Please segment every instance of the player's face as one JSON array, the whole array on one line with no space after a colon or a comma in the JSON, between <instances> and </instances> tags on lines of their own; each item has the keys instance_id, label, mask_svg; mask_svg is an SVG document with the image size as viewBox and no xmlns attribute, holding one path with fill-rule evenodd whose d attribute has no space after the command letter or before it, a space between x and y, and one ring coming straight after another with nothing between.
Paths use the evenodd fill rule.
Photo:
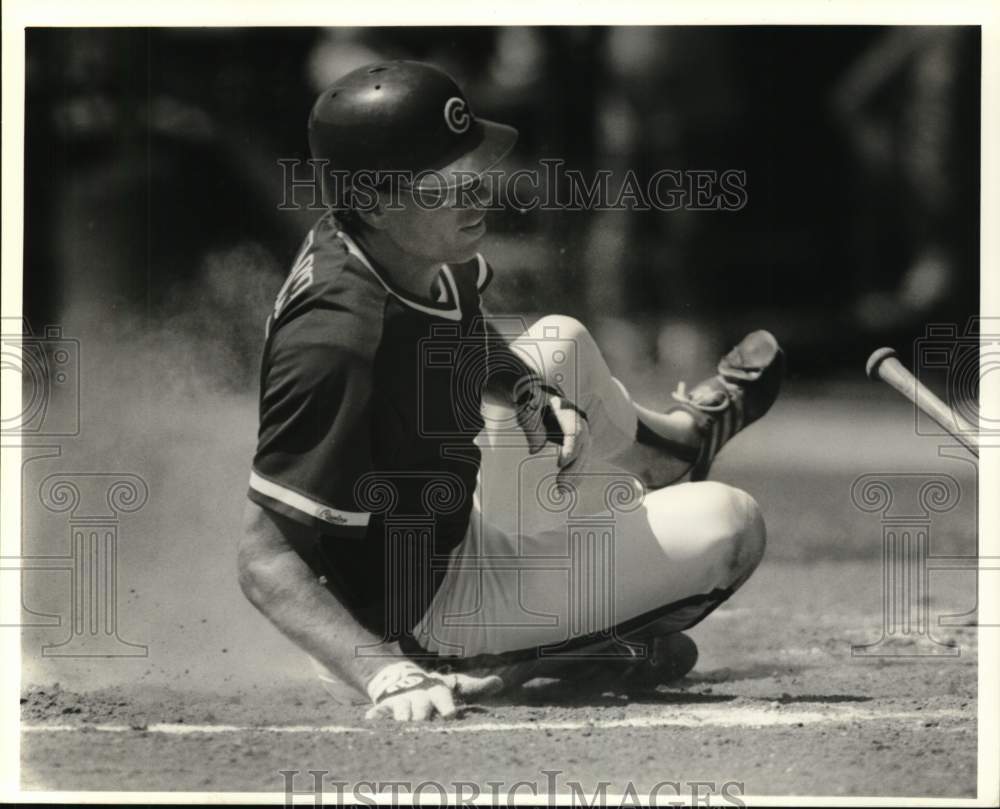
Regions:
<instances>
[{"instance_id":1,"label":"player's face","mask_svg":"<svg viewBox=\"0 0 1000 809\"><path fill-rule=\"evenodd\" d=\"M386 209L384 215L384 231L403 252L432 263L443 262L459 263L473 259L486 232L485 213L482 201L477 194L468 191L463 193L453 189L442 195L403 190L395 197L397 210Z\"/></svg>"}]
</instances>

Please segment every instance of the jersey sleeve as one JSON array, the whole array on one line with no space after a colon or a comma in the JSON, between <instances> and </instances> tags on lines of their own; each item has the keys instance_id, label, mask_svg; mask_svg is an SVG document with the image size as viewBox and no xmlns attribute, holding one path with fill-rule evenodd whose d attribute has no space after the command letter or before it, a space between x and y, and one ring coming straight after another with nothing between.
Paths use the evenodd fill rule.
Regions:
<instances>
[{"instance_id":1,"label":"jersey sleeve","mask_svg":"<svg viewBox=\"0 0 1000 809\"><path fill-rule=\"evenodd\" d=\"M347 537L363 537L371 515L359 507L354 496L357 481L372 469L370 432L372 383L371 357L358 345L330 343L331 321L337 314L315 309L278 330L267 349L261 377L260 428L248 495L257 504L328 534Z\"/></svg>"}]
</instances>

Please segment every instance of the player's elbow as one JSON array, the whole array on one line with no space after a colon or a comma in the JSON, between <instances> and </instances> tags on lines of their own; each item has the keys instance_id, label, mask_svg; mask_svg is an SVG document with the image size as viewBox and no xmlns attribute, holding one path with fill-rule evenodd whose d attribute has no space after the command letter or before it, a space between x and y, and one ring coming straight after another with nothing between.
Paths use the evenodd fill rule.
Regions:
<instances>
[{"instance_id":1,"label":"player's elbow","mask_svg":"<svg viewBox=\"0 0 1000 809\"><path fill-rule=\"evenodd\" d=\"M316 538L307 527L249 501L246 508L243 530L240 536L237 552L237 567L238 579L242 592L258 609L269 615L295 597L295 593L315 578L305 560Z\"/></svg>"},{"instance_id":2,"label":"player's elbow","mask_svg":"<svg viewBox=\"0 0 1000 809\"><path fill-rule=\"evenodd\" d=\"M246 537L242 537L239 546L237 556L237 573L239 586L245 597L253 604L258 607L262 606L266 600L266 594L269 589L267 582L269 574L268 565L254 549L252 539L246 542Z\"/></svg>"},{"instance_id":3,"label":"player's elbow","mask_svg":"<svg viewBox=\"0 0 1000 809\"><path fill-rule=\"evenodd\" d=\"M239 586L246 598L258 608L264 609L272 591L276 560L284 549L284 543L276 542L260 508L250 501L246 508L243 528L237 547L237 573Z\"/></svg>"},{"instance_id":4,"label":"player's elbow","mask_svg":"<svg viewBox=\"0 0 1000 809\"><path fill-rule=\"evenodd\" d=\"M239 586L247 600L268 617L272 617L275 612L282 609L287 604L300 580L300 572L297 567L290 564L292 560L290 555L270 549L260 549L252 536L245 543L241 543L237 558L237 572Z\"/></svg>"}]
</instances>

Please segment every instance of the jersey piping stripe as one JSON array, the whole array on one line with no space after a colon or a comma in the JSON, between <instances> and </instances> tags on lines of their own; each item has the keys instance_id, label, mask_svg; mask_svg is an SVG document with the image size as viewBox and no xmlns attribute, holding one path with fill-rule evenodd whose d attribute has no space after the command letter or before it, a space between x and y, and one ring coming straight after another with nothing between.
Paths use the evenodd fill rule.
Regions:
<instances>
[{"instance_id":1,"label":"jersey piping stripe","mask_svg":"<svg viewBox=\"0 0 1000 809\"><path fill-rule=\"evenodd\" d=\"M482 292L485 287L488 283L491 275L491 271L487 262L483 255L477 252L476 257L478 265L478 272L476 285L478 291Z\"/></svg>"},{"instance_id":2,"label":"jersey piping stripe","mask_svg":"<svg viewBox=\"0 0 1000 809\"><path fill-rule=\"evenodd\" d=\"M334 508L278 484L262 477L255 471L251 471L249 487L262 495L282 503L319 521L332 524L359 527L367 526L370 518L370 512L352 512Z\"/></svg>"},{"instance_id":3,"label":"jersey piping stripe","mask_svg":"<svg viewBox=\"0 0 1000 809\"><path fill-rule=\"evenodd\" d=\"M452 298L452 305L444 305L440 308L415 301L408 297L380 275L364 254L347 234L339 230L336 235L342 240L349 252L357 258L375 277L385 289L407 306L423 313L454 320L462 320L462 315L459 304L459 299L453 278L447 265L443 265L443 274L448 281Z\"/></svg>"},{"instance_id":4,"label":"jersey piping stripe","mask_svg":"<svg viewBox=\"0 0 1000 809\"><path fill-rule=\"evenodd\" d=\"M458 307L459 296L456 282L449 266L443 264L441 274L446 281L447 285L450 289L450 294L455 302L458 318L461 319L461 313Z\"/></svg>"}]
</instances>

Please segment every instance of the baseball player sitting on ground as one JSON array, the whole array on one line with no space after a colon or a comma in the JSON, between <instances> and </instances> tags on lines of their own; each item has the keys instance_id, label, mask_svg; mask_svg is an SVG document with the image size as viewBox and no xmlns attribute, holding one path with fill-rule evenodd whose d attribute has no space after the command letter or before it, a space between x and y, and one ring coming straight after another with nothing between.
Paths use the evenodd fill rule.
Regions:
<instances>
[{"instance_id":1,"label":"baseball player sitting on ground","mask_svg":"<svg viewBox=\"0 0 1000 809\"><path fill-rule=\"evenodd\" d=\"M773 405L783 373L783 355L772 335L761 330L748 336L719 363L717 373L688 391L681 384L666 414L640 407L612 375L586 327L570 317L549 315L527 328L517 318L484 316L481 297L493 270L477 249L485 232L483 205L461 201L465 178L493 167L514 146L516 130L474 117L460 88L448 75L429 65L395 60L354 71L323 92L312 111L309 131L313 157L344 173L344 188L360 188L360 172L408 171L406 182L377 186L364 203L330 209L309 232L269 319L261 375L259 439L251 474L246 524L239 548L239 580L248 599L312 658L322 681L338 700L367 695L370 715L405 720L455 716L456 705L540 676L639 688L677 678L694 666L697 650L682 631L699 622L746 581L763 556L766 529L755 500L739 489L704 480L719 449ZM437 204L426 204L427 179L436 180Z\"/></svg>"}]
</instances>

